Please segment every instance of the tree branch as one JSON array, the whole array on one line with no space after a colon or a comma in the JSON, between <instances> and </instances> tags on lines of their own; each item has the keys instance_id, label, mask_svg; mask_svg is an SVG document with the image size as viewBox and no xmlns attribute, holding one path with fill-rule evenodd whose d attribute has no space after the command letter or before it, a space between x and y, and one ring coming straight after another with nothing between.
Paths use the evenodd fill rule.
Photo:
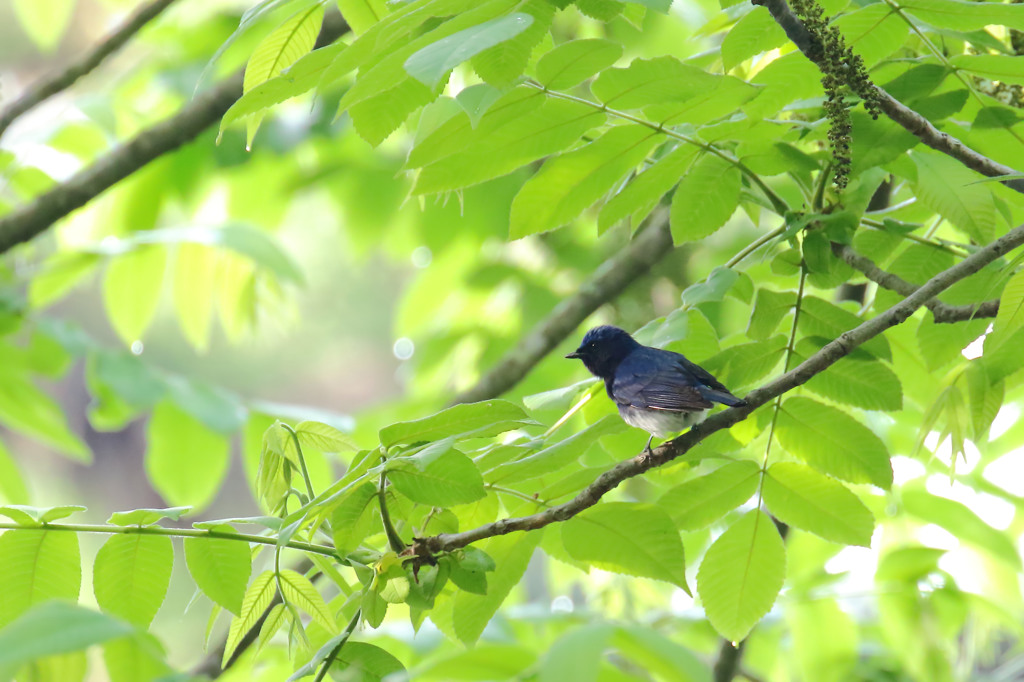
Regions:
<instances>
[{"instance_id":1,"label":"tree branch","mask_svg":"<svg viewBox=\"0 0 1024 682\"><path fill-rule=\"evenodd\" d=\"M954 137L940 131L927 119L898 101L875 84L879 108L891 119L916 137L927 146L946 154L959 161L969 168L987 177L996 177L1020 173L1016 170L997 162L971 149ZM787 36L808 59L820 66L823 53L822 46L806 28L801 20L793 13L786 0L751 0L752 4L763 6L768 10L773 18L784 30ZM1024 193L1024 179L1015 178L1000 181L1006 186L1018 192Z\"/></svg>"},{"instance_id":2,"label":"tree branch","mask_svg":"<svg viewBox=\"0 0 1024 682\"><path fill-rule=\"evenodd\" d=\"M731 426L746 418L758 407L806 382L864 343L890 328L903 322L927 302L957 282L973 274L1013 249L1024 244L1024 224L984 247L955 265L937 274L903 300L877 316L842 334L795 368L745 396L747 406L727 409L711 416L682 435L655 448L651 454L643 453L622 462L602 474L570 501L529 516L504 519L459 533L447 533L413 540L416 553L435 554L452 551L483 539L516 531L534 530L556 522L564 521L595 505L606 494L628 479L665 464L683 455L713 433Z\"/></svg>"},{"instance_id":3,"label":"tree branch","mask_svg":"<svg viewBox=\"0 0 1024 682\"><path fill-rule=\"evenodd\" d=\"M0 254L21 243L26 242L48 229L55 222L81 207L121 180L131 175L155 159L193 140L207 128L217 122L242 93L243 72L239 71L196 97L174 115L140 132L130 141L114 149L65 181L0 219ZM349 29L339 14L326 15L316 46L330 44Z\"/></svg>"},{"instance_id":4,"label":"tree branch","mask_svg":"<svg viewBox=\"0 0 1024 682\"><path fill-rule=\"evenodd\" d=\"M832 252L864 275L867 279L883 287L907 297L917 291L918 287L896 275L880 268L869 259L857 253L847 245L832 243ZM958 305L951 305L932 298L923 304L932 312L935 323L952 323L974 319L995 317L999 308L999 300L995 299L974 304Z\"/></svg>"},{"instance_id":5,"label":"tree branch","mask_svg":"<svg viewBox=\"0 0 1024 682\"><path fill-rule=\"evenodd\" d=\"M648 226L622 250L599 267L592 277L582 284L578 292L560 303L528 333L526 337L472 387L454 398L453 404L476 402L499 396L512 388L539 362L572 332L578 325L598 308L621 293L626 287L672 251L672 241L669 229L667 210L659 209L648 221Z\"/></svg>"},{"instance_id":6,"label":"tree branch","mask_svg":"<svg viewBox=\"0 0 1024 682\"><path fill-rule=\"evenodd\" d=\"M35 83L23 94L0 111L0 137L15 119L54 95L68 88L78 80L99 66L105 59L118 50L140 30L172 4L176 0L152 0L151 2L138 8L123 25L104 39L80 60L70 65L63 71Z\"/></svg>"}]
</instances>

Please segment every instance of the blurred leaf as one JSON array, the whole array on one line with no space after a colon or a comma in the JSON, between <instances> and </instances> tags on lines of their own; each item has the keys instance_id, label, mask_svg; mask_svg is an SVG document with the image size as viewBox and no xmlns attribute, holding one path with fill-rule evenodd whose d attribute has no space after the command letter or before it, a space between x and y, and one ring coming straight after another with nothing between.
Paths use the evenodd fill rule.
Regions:
<instances>
[{"instance_id":1,"label":"blurred leaf","mask_svg":"<svg viewBox=\"0 0 1024 682\"><path fill-rule=\"evenodd\" d=\"M163 282L167 256L167 251L163 247L149 246L130 251L114 258L107 266L103 281L104 304L112 325L121 339L128 345L140 340L155 315Z\"/></svg>"},{"instance_id":2,"label":"blurred leaf","mask_svg":"<svg viewBox=\"0 0 1024 682\"><path fill-rule=\"evenodd\" d=\"M91 454L88 448L80 438L69 430L64 413L53 399L30 382L28 378L19 373L0 370L0 419L7 427L36 439L60 453L80 462L91 462Z\"/></svg>"},{"instance_id":3,"label":"blurred leaf","mask_svg":"<svg viewBox=\"0 0 1024 682\"><path fill-rule=\"evenodd\" d=\"M744 639L751 629L772 607L784 581L786 558L785 546L773 522L763 511L755 510L748 513L735 523L710 546L702 562L697 577L698 591L711 624L725 639L735 642Z\"/></svg>"},{"instance_id":4,"label":"blurred leaf","mask_svg":"<svg viewBox=\"0 0 1024 682\"><path fill-rule=\"evenodd\" d=\"M667 514L655 505L620 502L604 502L570 519L562 525L562 540L568 553L576 559L610 571L662 580L676 585L689 593L685 578L685 563L682 546L677 528Z\"/></svg>"},{"instance_id":5,"label":"blurred leaf","mask_svg":"<svg viewBox=\"0 0 1024 682\"><path fill-rule=\"evenodd\" d=\"M66 31L76 6L76 0L12 0L14 13L25 32L42 52L53 52L60 42Z\"/></svg>"},{"instance_id":6,"label":"blurred leaf","mask_svg":"<svg viewBox=\"0 0 1024 682\"><path fill-rule=\"evenodd\" d=\"M985 523L976 513L960 502L935 495L919 489L906 489L901 492L901 500L904 508L911 514L928 523L933 523L946 530L962 541L980 548L1005 562L1016 571L1021 571L1022 561L1017 549L1007 535Z\"/></svg>"},{"instance_id":7,"label":"blurred leaf","mask_svg":"<svg viewBox=\"0 0 1024 682\"><path fill-rule=\"evenodd\" d=\"M113 535L106 541L97 554L93 568L93 588L97 604L105 611L120 617L142 628L148 628L164 600L170 581L174 555L171 539L163 536L132 534L128 535Z\"/></svg>"},{"instance_id":8,"label":"blurred leaf","mask_svg":"<svg viewBox=\"0 0 1024 682\"><path fill-rule=\"evenodd\" d=\"M152 484L162 497L173 504L190 505L198 510L210 503L227 473L230 444L227 438L214 432L171 403L161 402L153 411L147 430L146 472Z\"/></svg>"},{"instance_id":9,"label":"blurred leaf","mask_svg":"<svg viewBox=\"0 0 1024 682\"><path fill-rule=\"evenodd\" d=\"M486 477L488 482L506 484L533 479L566 467L579 458L585 450L604 436L623 431L627 428L618 416L609 415L600 419L583 430L534 453L513 461L500 464L488 472Z\"/></svg>"},{"instance_id":10,"label":"blurred leaf","mask_svg":"<svg viewBox=\"0 0 1024 682\"><path fill-rule=\"evenodd\" d=\"M385 0L338 0L338 7L347 24L351 27L353 33L357 36L376 24L387 14L387 8Z\"/></svg>"},{"instance_id":11,"label":"blurred leaf","mask_svg":"<svg viewBox=\"0 0 1024 682\"><path fill-rule=\"evenodd\" d=\"M600 665L605 654L608 640L613 630L611 625L603 623L594 623L570 630L554 641L541 659L537 678L538 682L563 682L570 679L580 682L596 682L599 678Z\"/></svg>"},{"instance_id":12,"label":"blurred leaf","mask_svg":"<svg viewBox=\"0 0 1024 682\"><path fill-rule=\"evenodd\" d=\"M17 463L4 443L0 440L0 500L15 505L25 504L30 499L25 479Z\"/></svg>"},{"instance_id":13,"label":"blurred leaf","mask_svg":"<svg viewBox=\"0 0 1024 682\"><path fill-rule=\"evenodd\" d=\"M435 441L449 436L462 438L490 436L535 423L519 406L508 401L496 399L476 403L455 405L434 415L413 421L395 423L380 430L380 440L382 445L389 448L399 444L411 444Z\"/></svg>"}]
</instances>

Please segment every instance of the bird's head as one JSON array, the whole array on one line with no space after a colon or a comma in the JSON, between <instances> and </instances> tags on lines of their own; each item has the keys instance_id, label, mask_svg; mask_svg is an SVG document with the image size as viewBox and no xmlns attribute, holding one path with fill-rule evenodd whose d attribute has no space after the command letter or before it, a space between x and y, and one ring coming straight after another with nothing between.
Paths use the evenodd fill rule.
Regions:
<instances>
[{"instance_id":1,"label":"bird's head","mask_svg":"<svg viewBox=\"0 0 1024 682\"><path fill-rule=\"evenodd\" d=\"M612 377L617 367L628 354L639 345L628 333L621 329L610 325L604 325L592 329L587 332L578 348L565 357L572 359L581 359L588 370L593 374L603 379Z\"/></svg>"}]
</instances>

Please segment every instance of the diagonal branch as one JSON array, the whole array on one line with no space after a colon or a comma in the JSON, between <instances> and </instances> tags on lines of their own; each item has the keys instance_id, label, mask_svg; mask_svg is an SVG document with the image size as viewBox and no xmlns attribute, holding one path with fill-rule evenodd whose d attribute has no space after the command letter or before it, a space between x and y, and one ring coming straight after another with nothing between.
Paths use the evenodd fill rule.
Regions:
<instances>
[{"instance_id":1,"label":"diagonal branch","mask_svg":"<svg viewBox=\"0 0 1024 682\"><path fill-rule=\"evenodd\" d=\"M86 204L118 182L131 175L157 158L190 142L209 127L217 122L242 93L243 72L239 71L195 98L174 115L138 133L133 139L111 151L65 181L0 219L0 254L39 235L60 219ZM348 30L348 26L337 13L327 14L316 47L331 43Z\"/></svg>"},{"instance_id":2,"label":"diagonal branch","mask_svg":"<svg viewBox=\"0 0 1024 682\"><path fill-rule=\"evenodd\" d=\"M454 398L453 404L476 402L501 395L510 389L600 306L619 295L631 282L649 271L651 267L672 251L672 241L669 229L667 211L659 210L648 221L649 225L621 251L601 265L591 278L583 283L576 294L564 300L531 330L519 345L510 352L472 387Z\"/></svg>"},{"instance_id":3,"label":"diagonal branch","mask_svg":"<svg viewBox=\"0 0 1024 682\"><path fill-rule=\"evenodd\" d=\"M172 4L176 0L152 0L151 2L138 8L126 22L97 45L80 60L70 65L64 70L35 83L23 94L0 111L0 137L15 119L54 95L68 88L78 80L98 67L105 59L118 50L147 24Z\"/></svg>"},{"instance_id":4,"label":"diagonal branch","mask_svg":"<svg viewBox=\"0 0 1024 682\"><path fill-rule=\"evenodd\" d=\"M463 532L442 534L414 540L414 548L419 555L449 552L483 539L512 532L538 529L553 523L567 520L599 502L602 497L623 482L680 457L713 433L731 426L746 418L758 407L806 382L869 340L904 321L938 294L1024 243L1024 224L984 247L955 265L935 275L903 300L877 316L842 334L795 368L745 396L748 406L727 409L710 417L680 436L656 448L650 455L642 454L624 461L605 472L570 501L529 516L503 519Z\"/></svg>"},{"instance_id":5,"label":"diagonal branch","mask_svg":"<svg viewBox=\"0 0 1024 682\"><path fill-rule=\"evenodd\" d=\"M832 250L835 255L841 258L852 267L864 274L866 278L885 288L907 297L917 291L918 287L896 275L880 268L869 259L857 253L847 245L832 243ZM999 308L999 300L995 299L974 304L956 305L946 304L934 298L925 302L924 306L931 310L935 323L952 323L974 319L995 317Z\"/></svg>"},{"instance_id":6,"label":"diagonal branch","mask_svg":"<svg viewBox=\"0 0 1024 682\"><path fill-rule=\"evenodd\" d=\"M987 177L997 177L1009 175L1019 175L1019 171L987 157L973 150L954 137L940 131L927 119L898 101L878 86L874 86L879 108L891 119L919 139L922 143L959 161L969 168ZM782 27L787 36L808 59L820 66L823 53L822 45L807 29L802 22L793 12L785 0L751 0L752 4L766 7L775 21ZM1018 192L1024 193L1024 179L1012 178L1000 181L1006 186Z\"/></svg>"}]
</instances>

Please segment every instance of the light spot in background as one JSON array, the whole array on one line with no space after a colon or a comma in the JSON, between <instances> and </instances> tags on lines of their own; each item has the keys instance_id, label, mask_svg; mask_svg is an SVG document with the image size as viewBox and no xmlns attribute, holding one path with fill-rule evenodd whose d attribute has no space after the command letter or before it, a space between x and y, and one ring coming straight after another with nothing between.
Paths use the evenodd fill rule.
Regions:
<instances>
[{"instance_id":1,"label":"light spot in background","mask_svg":"<svg viewBox=\"0 0 1024 682\"><path fill-rule=\"evenodd\" d=\"M985 331L985 332L965 347L960 353L967 359L975 359L983 355L983 349L984 341L987 335L994 327L990 324Z\"/></svg>"},{"instance_id":2,"label":"light spot in background","mask_svg":"<svg viewBox=\"0 0 1024 682\"><path fill-rule=\"evenodd\" d=\"M411 260L414 267L421 269L428 267L432 261L432 252L427 246L419 246L411 253Z\"/></svg>"},{"instance_id":3,"label":"light spot in background","mask_svg":"<svg viewBox=\"0 0 1024 682\"><path fill-rule=\"evenodd\" d=\"M949 551L959 547L959 540L953 535L944 529L934 524L928 524L918 529L916 534L919 542L925 546Z\"/></svg>"},{"instance_id":4,"label":"light spot in background","mask_svg":"<svg viewBox=\"0 0 1024 682\"><path fill-rule=\"evenodd\" d=\"M962 503L981 518L988 525L999 530L1007 530L1014 517L1016 509L1014 505L1005 500L989 494L977 491L970 487L956 480L950 481L949 475L935 474L928 478L926 485L928 492L939 497L944 497Z\"/></svg>"},{"instance_id":5,"label":"light spot in background","mask_svg":"<svg viewBox=\"0 0 1024 682\"><path fill-rule=\"evenodd\" d=\"M135 355L141 355L144 349L144 344L139 340L135 340L130 347L131 352Z\"/></svg>"},{"instance_id":6,"label":"light spot in background","mask_svg":"<svg viewBox=\"0 0 1024 682\"><path fill-rule=\"evenodd\" d=\"M1006 433L1018 420L1021 415L1021 410L1016 404L1010 403L1003 406L998 412L994 419L989 431L989 441L996 440Z\"/></svg>"},{"instance_id":7,"label":"light spot in background","mask_svg":"<svg viewBox=\"0 0 1024 682\"><path fill-rule=\"evenodd\" d=\"M983 474L984 479L1014 495L1024 496L1024 459L1022 450L1014 450L988 464L985 468Z\"/></svg>"},{"instance_id":8,"label":"light spot in background","mask_svg":"<svg viewBox=\"0 0 1024 682\"><path fill-rule=\"evenodd\" d=\"M985 593L985 582L982 577L986 575L984 563L974 552L961 551L949 552L939 558L938 567L954 576L958 587L962 590L968 592Z\"/></svg>"},{"instance_id":9,"label":"light spot in background","mask_svg":"<svg viewBox=\"0 0 1024 682\"><path fill-rule=\"evenodd\" d=\"M670 607L672 612L676 614L680 614L685 612L694 607L694 599L680 588L676 588L673 592L670 598Z\"/></svg>"},{"instance_id":10,"label":"light spot in background","mask_svg":"<svg viewBox=\"0 0 1024 682\"><path fill-rule=\"evenodd\" d=\"M858 575L873 575L876 558L875 552L871 548L855 546L847 546L826 562L825 567L826 572L832 575L847 573Z\"/></svg>"},{"instance_id":11,"label":"light spot in background","mask_svg":"<svg viewBox=\"0 0 1024 682\"><path fill-rule=\"evenodd\" d=\"M413 341L406 337L401 337L394 342L393 349L393 353L396 358L400 360L408 360L413 356L415 349Z\"/></svg>"},{"instance_id":12,"label":"light spot in background","mask_svg":"<svg viewBox=\"0 0 1024 682\"><path fill-rule=\"evenodd\" d=\"M925 475L926 471L924 464L917 460L906 456L897 455L891 458L891 464L893 469L894 481L894 487L902 485L910 481L921 477Z\"/></svg>"},{"instance_id":13,"label":"light spot in background","mask_svg":"<svg viewBox=\"0 0 1024 682\"><path fill-rule=\"evenodd\" d=\"M572 613L574 610L574 604L569 596L561 595L553 598L551 605L551 613Z\"/></svg>"}]
</instances>

